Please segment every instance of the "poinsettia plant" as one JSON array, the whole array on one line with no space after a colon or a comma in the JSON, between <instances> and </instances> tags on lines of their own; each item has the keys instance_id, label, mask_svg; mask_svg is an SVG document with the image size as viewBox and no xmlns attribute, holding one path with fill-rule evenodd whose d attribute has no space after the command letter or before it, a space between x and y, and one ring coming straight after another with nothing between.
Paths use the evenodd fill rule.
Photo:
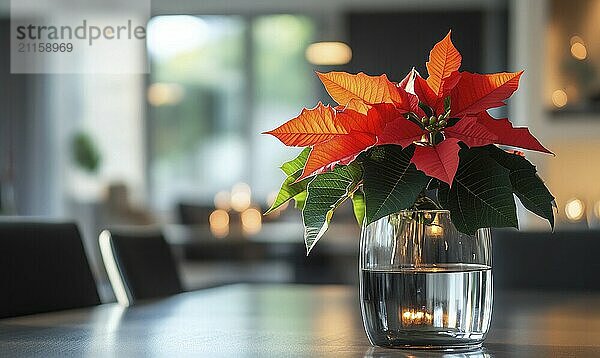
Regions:
<instances>
[{"instance_id":1,"label":"poinsettia plant","mask_svg":"<svg viewBox=\"0 0 600 358\"><path fill-rule=\"evenodd\" d=\"M512 73L481 74L459 71L462 57L453 44L449 33L431 49L426 65L428 76L424 79L414 68L398 83L390 81L386 75L376 76L340 72L316 73L337 106L319 104L311 109L303 109L299 116L266 133L276 137L287 146L306 147L296 158L283 164L281 168L287 176L268 214L293 198L302 211L305 230L304 234L308 253L324 234L335 210L348 199L352 200L358 224L366 225L395 212L408 209L448 209L457 230L471 235L482 227L518 227L514 194L525 207L554 224L554 198L537 174L536 169L521 152L501 149L498 145L514 147L551 154L526 128L514 128L507 118L495 119L487 111L505 105L505 100L516 91L523 71Z\"/></svg>"}]
</instances>

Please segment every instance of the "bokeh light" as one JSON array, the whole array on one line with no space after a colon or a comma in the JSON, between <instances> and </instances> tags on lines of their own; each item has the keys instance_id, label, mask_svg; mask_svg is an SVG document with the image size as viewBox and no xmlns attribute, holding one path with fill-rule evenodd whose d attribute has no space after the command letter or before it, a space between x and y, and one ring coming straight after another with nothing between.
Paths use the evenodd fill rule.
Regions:
<instances>
[{"instance_id":1,"label":"bokeh light","mask_svg":"<svg viewBox=\"0 0 600 358\"><path fill-rule=\"evenodd\" d=\"M573 44L572 43L570 50L573 57L578 60L585 60L587 57L587 50L586 46L582 43L577 42Z\"/></svg>"},{"instance_id":2,"label":"bokeh light","mask_svg":"<svg viewBox=\"0 0 600 358\"><path fill-rule=\"evenodd\" d=\"M352 50L348 45L342 42L317 42L308 46L305 53L306 58L311 64L318 65L340 65L347 64L352 58Z\"/></svg>"},{"instance_id":3,"label":"bokeh light","mask_svg":"<svg viewBox=\"0 0 600 358\"><path fill-rule=\"evenodd\" d=\"M251 203L251 190L247 183L238 183L233 186L231 193L231 206L234 210L238 212L242 212L250 207Z\"/></svg>"},{"instance_id":4,"label":"bokeh light","mask_svg":"<svg viewBox=\"0 0 600 358\"><path fill-rule=\"evenodd\" d=\"M151 105L156 107L170 105L174 105L180 103L183 99L185 95L185 89L180 84L172 83L155 83L148 86L147 97L148 101Z\"/></svg>"},{"instance_id":5,"label":"bokeh light","mask_svg":"<svg viewBox=\"0 0 600 358\"><path fill-rule=\"evenodd\" d=\"M262 225L262 215L259 210L253 208L249 208L241 213L241 220L244 233L249 234L254 234L258 233L261 229Z\"/></svg>"},{"instance_id":6,"label":"bokeh light","mask_svg":"<svg viewBox=\"0 0 600 358\"><path fill-rule=\"evenodd\" d=\"M583 201L574 197L573 199L568 200L565 206L565 214L568 220L575 222L580 221L584 217L585 211L585 205Z\"/></svg>"},{"instance_id":7,"label":"bokeh light","mask_svg":"<svg viewBox=\"0 0 600 358\"><path fill-rule=\"evenodd\" d=\"M229 191L220 191L215 194L214 199L214 204L215 208L224 210L228 211L231 207L231 195Z\"/></svg>"},{"instance_id":8,"label":"bokeh light","mask_svg":"<svg viewBox=\"0 0 600 358\"><path fill-rule=\"evenodd\" d=\"M211 232L214 236L219 238L227 236L229 232L229 224L230 220L227 211L220 209L216 209L218 210L213 211L209 217L209 221L210 227Z\"/></svg>"},{"instance_id":9,"label":"bokeh light","mask_svg":"<svg viewBox=\"0 0 600 358\"><path fill-rule=\"evenodd\" d=\"M555 107L561 108L565 106L566 105L568 101L568 97L566 92L562 89L558 89L553 92L552 97L552 101Z\"/></svg>"}]
</instances>

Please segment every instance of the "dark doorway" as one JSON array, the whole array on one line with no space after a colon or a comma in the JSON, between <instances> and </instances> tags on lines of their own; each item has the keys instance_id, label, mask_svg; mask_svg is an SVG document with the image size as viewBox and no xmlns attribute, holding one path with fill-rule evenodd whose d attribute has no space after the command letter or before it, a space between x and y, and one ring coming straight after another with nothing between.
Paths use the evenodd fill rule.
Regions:
<instances>
[{"instance_id":1,"label":"dark doorway","mask_svg":"<svg viewBox=\"0 0 600 358\"><path fill-rule=\"evenodd\" d=\"M385 73L393 80L398 81L414 66L422 75L426 74L425 62L433 45L444 37L448 31L452 29L452 41L464 57L461 69L473 72L487 72L501 66L506 67L506 54L507 12L503 10L477 11L439 11L350 13L347 18L350 45L353 51L353 58L348 67L349 72L363 72L373 75ZM495 53L493 62L488 60L490 46Z\"/></svg>"}]
</instances>

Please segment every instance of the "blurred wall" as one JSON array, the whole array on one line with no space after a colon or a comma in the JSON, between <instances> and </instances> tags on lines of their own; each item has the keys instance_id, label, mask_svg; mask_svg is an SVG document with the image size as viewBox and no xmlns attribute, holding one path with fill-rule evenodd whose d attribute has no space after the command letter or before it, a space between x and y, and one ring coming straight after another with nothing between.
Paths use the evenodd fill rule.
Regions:
<instances>
[{"instance_id":1,"label":"blurred wall","mask_svg":"<svg viewBox=\"0 0 600 358\"><path fill-rule=\"evenodd\" d=\"M581 198L590 209L600 199L600 194L597 179L600 175L600 168L596 163L596 156L600 151L600 114L588 113L578 113L553 114L546 106L548 100L544 97L548 80L546 70L547 39L546 34L549 18L549 2L545 0L511 0L510 5L510 70L525 69L518 95L512 100L513 104L511 117L517 124L529 126L531 130L556 156L534 154L530 156L556 198L559 210L558 219L565 222L564 208L567 201L573 197ZM529 228L547 228L547 224L533 216L529 216Z\"/></svg>"}]
</instances>

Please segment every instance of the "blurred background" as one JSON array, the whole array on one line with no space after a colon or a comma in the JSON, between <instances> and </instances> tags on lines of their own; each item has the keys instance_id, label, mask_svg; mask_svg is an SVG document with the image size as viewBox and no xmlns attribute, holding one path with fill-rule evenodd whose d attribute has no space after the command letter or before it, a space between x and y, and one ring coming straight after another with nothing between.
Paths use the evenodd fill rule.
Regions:
<instances>
[{"instance_id":1,"label":"blurred background","mask_svg":"<svg viewBox=\"0 0 600 358\"><path fill-rule=\"evenodd\" d=\"M97 281L104 287L103 300L113 299L98 251L98 233L109 226L160 225L177 256L188 289L234 282L355 283L359 230L348 207L337 212L330 230L308 259L305 255L300 214L291 205L267 217L263 216L285 176L277 167L299 152L260 132L273 128L319 102L332 103L313 72L339 70L377 75L384 73L397 82L414 66L423 74L430 48L452 28L454 43L463 56L462 70L485 73L526 69L519 90L506 109L492 113L497 116L508 115L515 124L527 126L556 156L527 153L555 196L558 204L556 233L551 235L548 224L521 211L521 232L499 230L494 237L497 282L505 287L536 285L598 290L596 254L600 252L600 192L598 159L600 143L600 0L405 0L311 0L300 1L254 0L154 0L147 28L147 52L119 54L124 61L146 55L151 69L149 75L55 74L11 74L9 52L10 30L10 3L2 0L0 6L0 155L0 211L4 216L28 216L75 221L80 225ZM548 269L556 271L552 280L515 278L520 275L550 275ZM525 255L524 259L509 255L517 246ZM521 249L531 243L530 251Z\"/></svg>"}]
</instances>

